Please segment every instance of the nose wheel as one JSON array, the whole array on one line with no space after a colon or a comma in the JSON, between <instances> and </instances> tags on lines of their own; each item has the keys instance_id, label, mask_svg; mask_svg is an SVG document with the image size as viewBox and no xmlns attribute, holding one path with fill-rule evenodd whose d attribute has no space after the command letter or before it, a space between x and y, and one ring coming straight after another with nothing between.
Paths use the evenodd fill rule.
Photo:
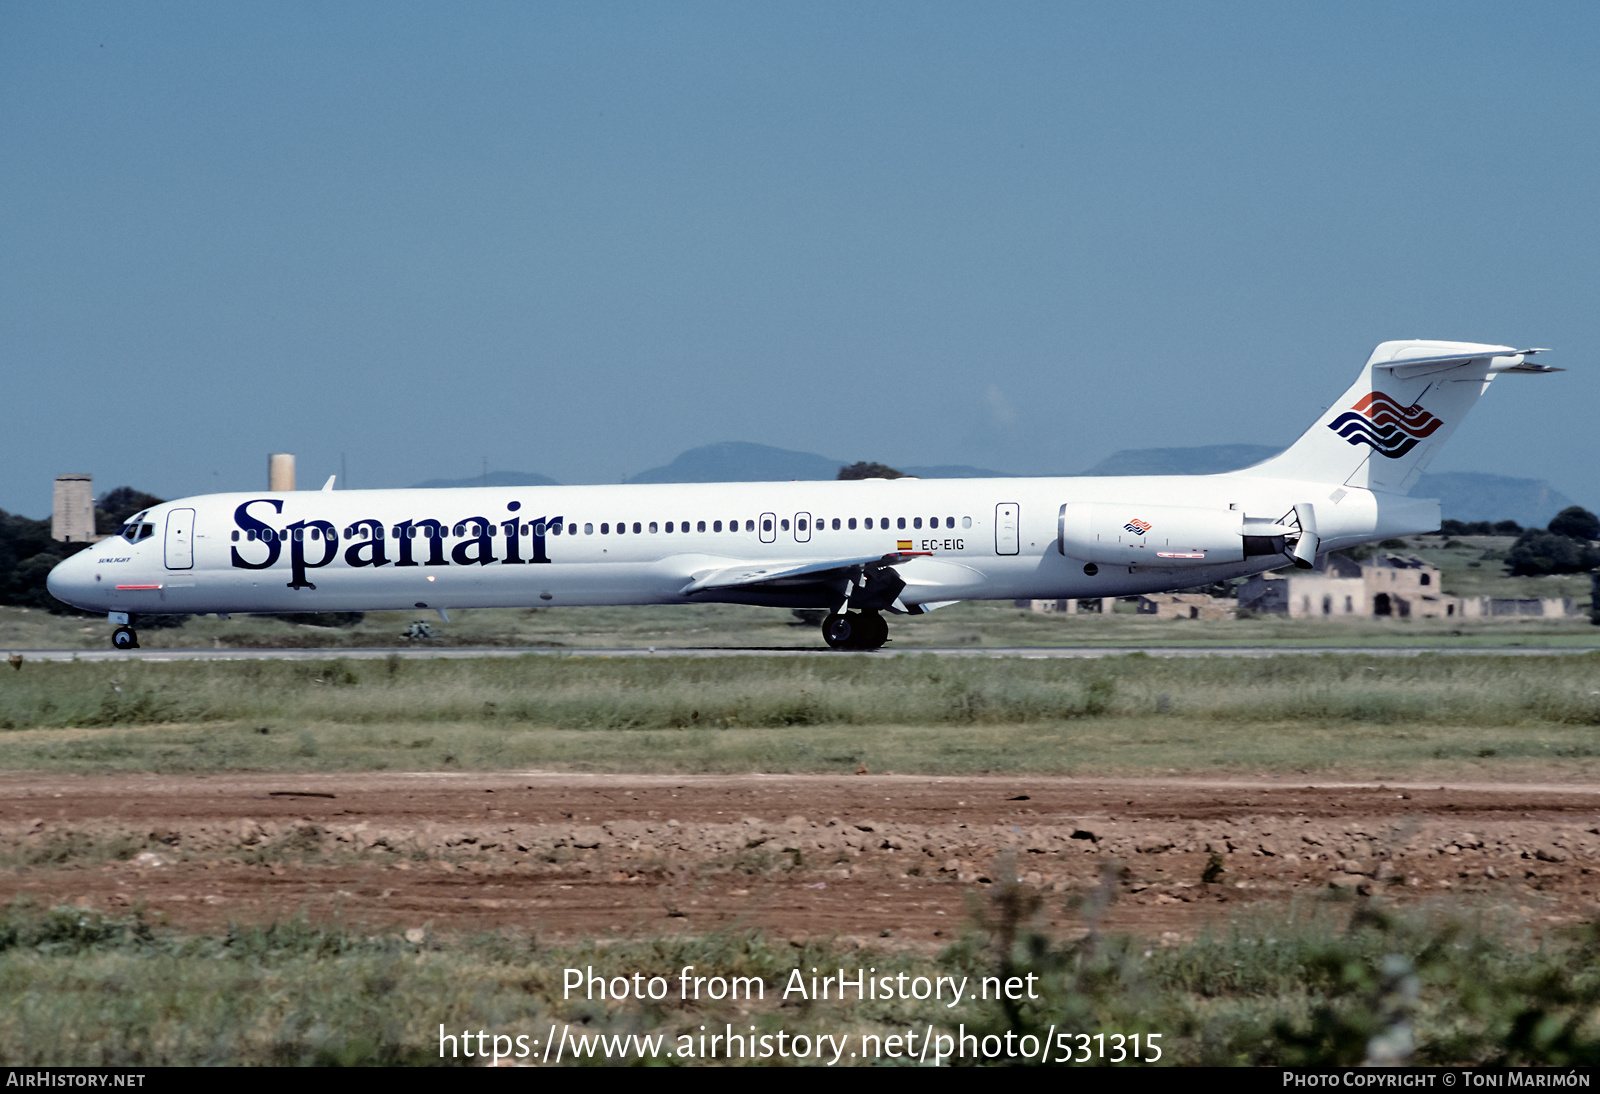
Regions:
<instances>
[{"instance_id":1,"label":"nose wheel","mask_svg":"<svg viewBox=\"0 0 1600 1094\"><path fill-rule=\"evenodd\" d=\"M888 624L877 612L852 612L843 614L833 613L826 618L822 626L823 637L830 648L845 650L874 650L882 647L888 641Z\"/></svg>"},{"instance_id":2,"label":"nose wheel","mask_svg":"<svg viewBox=\"0 0 1600 1094\"><path fill-rule=\"evenodd\" d=\"M114 648L120 650L129 650L139 648L136 633L130 626L119 626L114 630L111 640Z\"/></svg>"}]
</instances>

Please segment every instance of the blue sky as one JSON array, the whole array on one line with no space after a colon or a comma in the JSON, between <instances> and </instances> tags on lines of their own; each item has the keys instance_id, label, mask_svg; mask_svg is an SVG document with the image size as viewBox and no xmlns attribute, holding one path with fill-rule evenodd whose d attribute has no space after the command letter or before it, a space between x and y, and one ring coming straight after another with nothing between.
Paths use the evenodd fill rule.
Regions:
<instances>
[{"instance_id":1,"label":"blue sky","mask_svg":"<svg viewBox=\"0 0 1600 1094\"><path fill-rule=\"evenodd\" d=\"M566 482L612 482L701 444L736 439L893 464L966 463L1030 474L1079 472L1118 448L1291 441L1345 387L1376 342L1414 336L1556 347L1563 375L1501 378L1433 467L1543 478L1588 505L1600 504L1600 230L1600 7L1590 4L181 4L79 4L0 7L0 374L5 410L0 509L45 516L56 472L93 471L99 490L126 483L167 496L264 486L268 451L297 452L303 486L347 466L352 487L396 486L490 469L537 471Z\"/></svg>"}]
</instances>

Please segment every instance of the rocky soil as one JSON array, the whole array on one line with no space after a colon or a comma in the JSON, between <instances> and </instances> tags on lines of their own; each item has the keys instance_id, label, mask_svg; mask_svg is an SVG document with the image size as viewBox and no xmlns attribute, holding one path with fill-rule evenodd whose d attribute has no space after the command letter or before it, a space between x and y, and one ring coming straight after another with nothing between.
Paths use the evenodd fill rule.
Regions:
<instances>
[{"instance_id":1,"label":"rocky soil","mask_svg":"<svg viewBox=\"0 0 1600 1094\"><path fill-rule=\"evenodd\" d=\"M932 948L951 940L971 923L972 896L1011 875L1039 891L1047 925L1061 934L1082 929L1084 897L1112 890L1105 926L1167 941L1188 938L1243 911L1302 898L1380 897L1402 903L1443 900L1469 911L1506 911L1535 930L1587 920L1600 911L1600 786L1560 784L1421 786L1258 781L886 776L629 776L375 773L307 776L0 776L0 899L77 904L109 911L143 908L152 919L196 929L306 915L416 931L519 927L554 940L758 928L797 940L814 935Z\"/></svg>"}]
</instances>

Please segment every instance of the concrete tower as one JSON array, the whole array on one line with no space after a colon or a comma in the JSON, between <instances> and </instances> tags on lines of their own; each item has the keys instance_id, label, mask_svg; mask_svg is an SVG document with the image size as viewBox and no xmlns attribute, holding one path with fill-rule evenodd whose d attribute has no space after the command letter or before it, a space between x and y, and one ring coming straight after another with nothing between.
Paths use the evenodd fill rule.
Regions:
<instances>
[{"instance_id":1,"label":"concrete tower","mask_svg":"<svg viewBox=\"0 0 1600 1094\"><path fill-rule=\"evenodd\" d=\"M92 475L86 474L62 474L55 477L53 495L52 538L59 542L86 543L96 541L92 484Z\"/></svg>"},{"instance_id":2,"label":"concrete tower","mask_svg":"<svg viewBox=\"0 0 1600 1094\"><path fill-rule=\"evenodd\" d=\"M269 491L286 492L295 490L295 455L286 453L269 454Z\"/></svg>"}]
</instances>

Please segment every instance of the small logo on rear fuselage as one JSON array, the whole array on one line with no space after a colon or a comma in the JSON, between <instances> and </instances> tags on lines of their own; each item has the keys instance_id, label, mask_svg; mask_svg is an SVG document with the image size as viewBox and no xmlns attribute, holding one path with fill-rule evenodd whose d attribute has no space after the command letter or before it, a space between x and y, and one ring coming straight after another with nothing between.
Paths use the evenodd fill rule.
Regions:
<instances>
[{"instance_id":1,"label":"small logo on rear fuselage","mask_svg":"<svg viewBox=\"0 0 1600 1094\"><path fill-rule=\"evenodd\" d=\"M1135 518L1123 526L1125 530L1136 534L1142 536L1153 527L1151 523Z\"/></svg>"}]
</instances>

